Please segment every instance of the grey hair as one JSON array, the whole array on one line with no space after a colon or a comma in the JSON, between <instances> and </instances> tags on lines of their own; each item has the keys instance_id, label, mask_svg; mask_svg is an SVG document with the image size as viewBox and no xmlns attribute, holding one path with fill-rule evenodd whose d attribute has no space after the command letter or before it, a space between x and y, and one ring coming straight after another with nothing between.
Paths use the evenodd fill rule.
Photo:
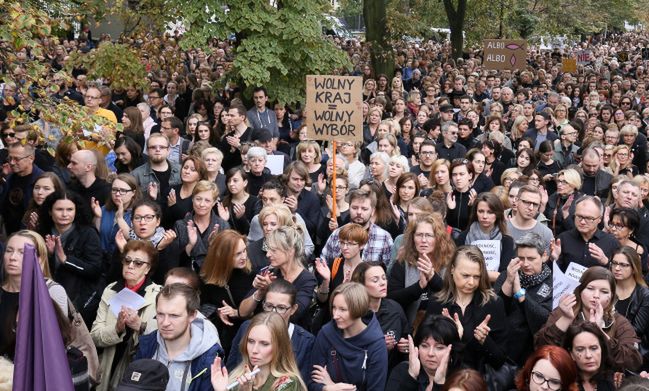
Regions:
<instances>
[{"instance_id":1,"label":"grey hair","mask_svg":"<svg viewBox=\"0 0 649 391\"><path fill-rule=\"evenodd\" d=\"M304 234L301 228L297 226L284 226L272 231L266 239L266 243L269 248L276 248L287 252L294 249L294 256L293 260L296 260L303 264L303 260L305 256L304 239Z\"/></svg>"},{"instance_id":2,"label":"grey hair","mask_svg":"<svg viewBox=\"0 0 649 391\"><path fill-rule=\"evenodd\" d=\"M538 234L533 232L529 232L524 235L517 240L515 242L517 249L522 248L534 248L540 255L544 254L546 250L546 246L542 237Z\"/></svg>"},{"instance_id":3,"label":"grey hair","mask_svg":"<svg viewBox=\"0 0 649 391\"><path fill-rule=\"evenodd\" d=\"M388 173L388 168L390 160L390 156L386 153L384 152L378 151L373 153L372 153L370 157L370 163L373 159L378 158L382 160L385 166L385 169L383 174L384 178Z\"/></svg>"},{"instance_id":4,"label":"grey hair","mask_svg":"<svg viewBox=\"0 0 649 391\"><path fill-rule=\"evenodd\" d=\"M589 195L585 195L581 197L576 201L575 206L577 206L581 203L588 201L589 201L595 204L598 208L600 212L600 216L603 216L604 212L604 206L602 202L599 197Z\"/></svg>"},{"instance_id":5,"label":"grey hair","mask_svg":"<svg viewBox=\"0 0 649 391\"><path fill-rule=\"evenodd\" d=\"M150 107L147 103L143 102L139 103L138 102L137 107L138 109L142 110L150 115L151 108Z\"/></svg>"},{"instance_id":6,"label":"grey hair","mask_svg":"<svg viewBox=\"0 0 649 391\"><path fill-rule=\"evenodd\" d=\"M263 157L265 160L267 157L267 153L265 149L260 147L250 147L246 155L248 159L249 159L257 157Z\"/></svg>"},{"instance_id":7,"label":"grey hair","mask_svg":"<svg viewBox=\"0 0 649 391\"><path fill-rule=\"evenodd\" d=\"M452 127L458 129L458 124L452 121L449 121L442 124L441 129L442 132L445 133Z\"/></svg>"}]
</instances>

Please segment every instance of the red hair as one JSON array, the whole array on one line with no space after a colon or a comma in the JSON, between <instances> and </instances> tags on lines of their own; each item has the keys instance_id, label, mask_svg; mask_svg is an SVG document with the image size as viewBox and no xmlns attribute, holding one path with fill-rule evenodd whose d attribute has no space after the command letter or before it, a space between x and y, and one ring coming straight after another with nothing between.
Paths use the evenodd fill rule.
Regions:
<instances>
[{"instance_id":1,"label":"red hair","mask_svg":"<svg viewBox=\"0 0 649 391\"><path fill-rule=\"evenodd\" d=\"M532 370L538 360L546 359L556 368L559 373L561 380L561 390L568 391L578 391L578 387L576 382L577 378L577 368L569 353L564 349L558 346L550 345L546 345L540 347L529 356L524 366L518 374L515 381L517 389L523 391L529 391L529 384Z\"/></svg>"},{"instance_id":2,"label":"red hair","mask_svg":"<svg viewBox=\"0 0 649 391\"><path fill-rule=\"evenodd\" d=\"M464 391L487 391L487 385L483 377L478 371L471 369L464 369L453 372L451 375L446 381L442 389L443 391L447 391L453 388L458 388Z\"/></svg>"}]
</instances>

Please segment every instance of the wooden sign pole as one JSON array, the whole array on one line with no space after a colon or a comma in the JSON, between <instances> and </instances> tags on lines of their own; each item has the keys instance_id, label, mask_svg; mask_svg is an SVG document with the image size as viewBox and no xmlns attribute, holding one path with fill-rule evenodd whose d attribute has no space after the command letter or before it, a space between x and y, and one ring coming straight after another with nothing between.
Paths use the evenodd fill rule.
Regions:
<instances>
[{"instance_id":1,"label":"wooden sign pole","mask_svg":"<svg viewBox=\"0 0 649 391\"><path fill-rule=\"evenodd\" d=\"M337 146L335 140L333 140L333 169L331 187L333 203L332 209L332 218L337 222L337 217L336 212L337 208L336 193L337 195L336 182L336 173L337 169L336 162Z\"/></svg>"}]
</instances>

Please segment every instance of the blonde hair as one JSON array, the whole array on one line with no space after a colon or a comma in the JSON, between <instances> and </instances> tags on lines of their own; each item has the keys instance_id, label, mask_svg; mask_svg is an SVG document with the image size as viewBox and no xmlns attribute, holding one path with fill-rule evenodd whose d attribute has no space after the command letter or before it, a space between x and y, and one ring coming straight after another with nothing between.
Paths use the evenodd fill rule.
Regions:
<instances>
[{"instance_id":1,"label":"blonde hair","mask_svg":"<svg viewBox=\"0 0 649 391\"><path fill-rule=\"evenodd\" d=\"M291 226L295 225L292 213L286 205L282 204L272 204L266 206L262 208L258 215L258 220L261 226L263 222L269 215L275 215L278 221L279 227L287 226Z\"/></svg>"},{"instance_id":2,"label":"blonde hair","mask_svg":"<svg viewBox=\"0 0 649 391\"><path fill-rule=\"evenodd\" d=\"M280 227L276 230L271 232L266 239L267 248L276 248L286 252L292 251L294 252L292 261L296 261L302 266L302 262L305 254L304 247L304 238L302 230L298 225L291 225L289 226Z\"/></svg>"},{"instance_id":3,"label":"blonde hair","mask_svg":"<svg viewBox=\"0 0 649 391\"><path fill-rule=\"evenodd\" d=\"M582 179L580 174L574 169L564 169L559 172L558 177L563 176L563 179L577 191L581 189L582 183Z\"/></svg>"},{"instance_id":4,"label":"blonde hair","mask_svg":"<svg viewBox=\"0 0 649 391\"><path fill-rule=\"evenodd\" d=\"M241 363L231 372L229 377L231 382L235 382L240 376L244 375L246 366L251 369L255 366L250 361L247 346L248 339L251 332L254 327L263 326L267 327L271 335L272 357L270 364L270 374L276 378L287 376L293 380L299 382L298 390L306 390L306 386L301 377L296 361L286 323L282 317L274 312L262 312L252 318L244 335L241 339L239 347L242 359Z\"/></svg>"},{"instance_id":5,"label":"blonde hair","mask_svg":"<svg viewBox=\"0 0 649 391\"><path fill-rule=\"evenodd\" d=\"M219 189L215 183L208 180L201 180L196 183L192 192L192 197L196 195L201 192L205 192L207 191L211 192L214 201L216 201L218 197L219 193Z\"/></svg>"},{"instance_id":6,"label":"blonde hair","mask_svg":"<svg viewBox=\"0 0 649 391\"><path fill-rule=\"evenodd\" d=\"M35 248L39 263L44 277L47 278L52 279L52 275L49 266L48 253L45 241L42 236L38 233L34 231L30 230L21 230L16 232L9 237L6 243L8 243L13 237L18 236L29 239L33 244Z\"/></svg>"},{"instance_id":7,"label":"blonde hair","mask_svg":"<svg viewBox=\"0 0 649 391\"><path fill-rule=\"evenodd\" d=\"M344 299L351 318L356 319L360 318L366 314L369 310L369 297L366 288L361 284L357 282L347 282L336 287L331 294L330 299L330 311L333 306L333 301L337 295L342 295Z\"/></svg>"},{"instance_id":8,"label":"blonde hair","mask_svg":"<svg viewBox=\"0 0 649 391\"><path fill-rule=\"evenodd\" d=\"M482 298L481 302L481 306L483 306L496 296L489 282L484 257L481 251L477 246L469 245L464 245L457 248L450 264L450 270L445 273L443 287L435 296L443 304L452 302L456 300L457 288L453 276L453 272L460 258L466 259L479 265L480 273L480 277L478 287L474 294L480 294Z\"/></svg>"}]
</instances>

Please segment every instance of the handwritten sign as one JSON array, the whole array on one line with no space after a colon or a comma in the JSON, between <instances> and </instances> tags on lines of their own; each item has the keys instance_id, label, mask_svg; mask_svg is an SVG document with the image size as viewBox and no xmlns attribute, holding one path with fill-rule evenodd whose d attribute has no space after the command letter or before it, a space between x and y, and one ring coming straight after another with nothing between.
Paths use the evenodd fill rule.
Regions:
<instances>
[{"instance_id":1,"label":"handwritten sign","mask_svg":"<svg viewBox=\"0 0 649 391\"><path fill-rule=\"evenodd\" d=\"M527 50L527 42L524 40L495 40L491 39L483 41L483 64L485 69L496 70L510 70L525 69L526 65Z\"/></svg>"},{"instance_id":2,"label":"handwritten sign","mask_svg":"<svg viewBox=\"0 0 649 391\"><path fill-rule=\"evenodd\" d=\"M577 72L577 60L574 58L563 58L562 61L562 68L563 72L568 73L573 73Z\"/></svg>"},{"instance_id":3,"label":"handwritten sign","mask_svg":"<svg viewBox=\"0 0 649 391\"><path fill-rule=\"evenodd\" d=\"M593 55L591 50L580 50L576 52L576 56L577 64L580 65L586 65L592 61Z\"/></svg>"},{"instance_id":4,"label":"handwritten sign","mask_svg":"<svg viewBox=\"0 0 649 391\"><path fill-rule=\"evenodd\" d=\"M501 246L501 242L497 240L479 240L471 242L471 244L477 246L482 252L485 260L487 271L498 271L500 264Z\"/></svg>"},{"instance_id":5,"label":"handwritten sign","mask_svg":"<svg viewBox=\"0 0 649 391\"><path fill-rule=\"evenodd\" d=\"M362 77L319 75L308 75L306 79L306 113L307 137L314 140L362 141L363 137L362 114Z\"/></svg>"},{"instance_id":6,"label":"handwritten sign","mask_svg":"<svg viewBox=\"0 0 649 391\"><path fill-rule=\"evenodd\" d=\"M567 294L573 293L575 288L579 285L579 281L586 268L573 262L570 263L565 273L561 271L561 270L555 261L553 264L553 309L557 308L562 297Z\"/></svg>"}]
</instances>

